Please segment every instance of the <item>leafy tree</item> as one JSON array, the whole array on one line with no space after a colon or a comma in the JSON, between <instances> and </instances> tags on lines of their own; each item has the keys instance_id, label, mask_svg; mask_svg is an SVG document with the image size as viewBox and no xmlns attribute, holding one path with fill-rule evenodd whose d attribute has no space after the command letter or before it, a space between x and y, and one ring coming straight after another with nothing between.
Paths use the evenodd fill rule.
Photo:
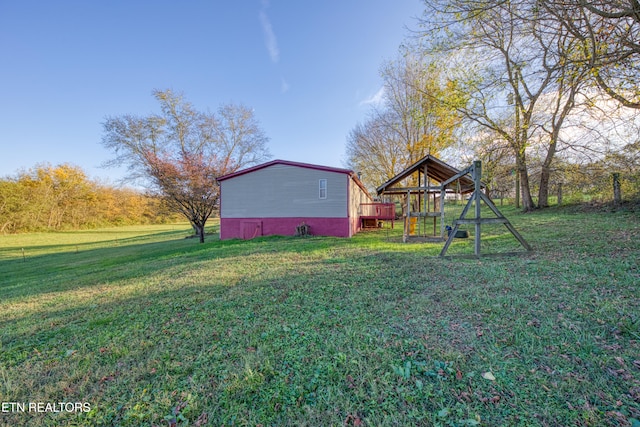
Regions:
<instances>
[{"instance_id":1,"label":"leafy tree","mask_svg":"<svg viewBox=\"0 0 640 427\"><path fill-rule=\"evenodd\" d=\"M465 102L456 82L449 79L441 72L442 68L437 62L408 51L397 60L385 63L382 68L382 75L384 79L384 95L382 105L373 110L368 120L363 124L358 124L349 134L347 144L348 162L352 168L362 172L372 181L383 183L411 164L428 154L437 156L454 142L454 132L460 122L460 116L454 107Z\"/></svg>"},{"instance_id":2,"label":"leafy tree","mask_svg":"<svg viewBox=\"0 0 640 427\"><path fill-rule=\"evenodd\" d=\"M68 164L54 166L43 164L19 175L16 184L20 189L23 199L20 206L15 212L20 212L22 227L54 229L59 229L67 226L76 227L86 222L87 217L92 217L88 209L91 200L95 199L95 190L94 186L80 167Z\"/></svg>"},{"instance_id":3,"label":"leafy tree","mask_svg":"<svg viewBox=\"0 0 640 427\"><path fill-rule=\"evenodd\" d=\"M388 126L396 133L398 141L404 144L409 163L413 163L428 154L438 156L442 150L453 143L453 131L459 123L460 117L452 106L459 100L456 83L443 76L441 64L415 53L407 52L398 60L383 65L382 74L385 80L385 106L393 120Z\"/></svg>"},{"instance_id":4,"label":"leafy tree","mask_svg":"<svg viewBox=\"0 0 640 427\"><path fill-rule=\"evenodd\" d=\"M202 242L204 242L204 225L217 207L219 200L219 189L214 178L257 163L271 157L266 146L268 141L250 109L240 105L223 105L216 114L199 112L180 95L168 90L162 91L156 90L152 94L160 104L162 114L143 117L128 115L107 118L104 124L103 145L115 152L116 156L108 165L127 165L130 179L138 179L163 196L169 205L188 219Z\"/></svg>"},{"instance_id":5,"label":"leafy tree","mask_svg":"<svg viewBox=\"0 0 640 427\"><path fill-rule=\"evenodd\" d=\"M0 179L0 233L45 230L74 229L110 225L156 223L176 219L169 215L158 198L132 189L112 187L89 179L80 167L69 164L56 165L40 164L32 168L18 173L14 176Z\"/></svg>"},{"instance_id":6,"label":"leafy tree","mask_svg":"<svg viewBox=\"0 0 640 427\"><path fill-rule=\"evenodd\" d=\"M0 182L0 233L4 233L15 225L16 221L19 217L18 213L20 210L24 197L23 190L19 183L14 180L2 179Z\"/></svg>"}]
</instances>

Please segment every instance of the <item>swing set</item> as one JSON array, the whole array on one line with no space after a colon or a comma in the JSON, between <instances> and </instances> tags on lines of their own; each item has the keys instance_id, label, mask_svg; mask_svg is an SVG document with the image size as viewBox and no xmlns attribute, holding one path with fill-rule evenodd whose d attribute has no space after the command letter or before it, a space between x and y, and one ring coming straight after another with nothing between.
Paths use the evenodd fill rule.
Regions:
<instances>
[{"instance_id":1,"label":"swing set","mask_svg":"<svg viewBox=\"0 0 640 427\"><path fill-rule=\"evenodd\" d=\"M460 171L432 156L427 155L376 189L379 196L394 196L402 198L404 226L403 242L418 238L428 241L445 241L440 257L445 256L448 249L454 238L464 238L469 236L469 232L460 226L473 225L475 229L474 256L480 256L481 230L483 224L504 224L517 240L528 251L532 251L531 247L493 203L482 191L484 186L481 181L482 166L480 161L476 161L468 167ZM452 220L452 226L446 225L445 212L445 201L452 196L456 199L465 195L470 195L464 208L458 219ZM481 205L482 201L496 216L482 218L481 213ZM473 217L467 217L473 205ZM438 219L440 224L439 233L437 225Z\"/></svg>"}]
</instances>

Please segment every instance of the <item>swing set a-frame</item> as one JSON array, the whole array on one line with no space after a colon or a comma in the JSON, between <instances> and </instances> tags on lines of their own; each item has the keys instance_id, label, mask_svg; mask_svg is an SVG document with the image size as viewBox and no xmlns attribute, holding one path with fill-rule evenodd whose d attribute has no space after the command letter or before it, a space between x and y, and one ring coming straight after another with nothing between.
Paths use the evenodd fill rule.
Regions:
<instances>
[{"instance_id":1,"label":"swing set a-frame","mask_svg":"<svg viewBox=\"0 0 640 427\"><path fill-rule=\"evenodd\" d=\"M473 225L475 229L474 238L474 255L478 258L481 254L481 236L482 224L503 224L527 251L532 251L532 248L482 190L484 186L481 181L482 171L482 161L476 161L468 167L460 171L432 156L427 155L376 189L379 196L389 195L404 196L403 210L404 224L403 242L406 242L416 235L415 227L422 220L423 234L426 230L426 223L429 218L433 219L433 236L444 242L445 235L445 212L444 207L447 197L453 194L456 198L460 194L471 194L459 218L453 221L443 248L440 253L441 257L445 256L454 238L459 235L460 226ZM397 186L417 172L417 186ZM494 213L494 217L481 217L481 205L482 201ZM440 233L437 237L436 222L440 219ZM472 211L474 215L468 215Z\"/></svg>"}]
</instances>

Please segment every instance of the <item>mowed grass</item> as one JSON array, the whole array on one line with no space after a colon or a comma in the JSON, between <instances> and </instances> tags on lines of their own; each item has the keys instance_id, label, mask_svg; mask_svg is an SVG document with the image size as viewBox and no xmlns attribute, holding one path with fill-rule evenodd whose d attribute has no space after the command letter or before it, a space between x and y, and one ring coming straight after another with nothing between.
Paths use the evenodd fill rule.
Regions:
<instances>
[{"instance_id":1,"label":"mowed grass","mask_svg":"<svg viewBox=\"0 0 640 427\"><path fill-rule=\"evenodd\" d=\"M509 219L536 250L525 254L504 227L488 228L482 252L523 252L517 255L472 259L455 256L438 258L442 243L401 243L401 226L360 233L352 239L268 237L247 241L220 241L211 235L205 244L184 237L190 232L185 225L121 228L104 230L0 237L0 402L87 402L91 411L71 413L1 411L2 426L173 426L238 425L343 426L472 425L495 426L637 426L640 418L640 223L636 212L590 212L551 209L524 215L505 207ZM450 254L472 254L471 239L455 241Z\"/></svg>"}]
</instances>

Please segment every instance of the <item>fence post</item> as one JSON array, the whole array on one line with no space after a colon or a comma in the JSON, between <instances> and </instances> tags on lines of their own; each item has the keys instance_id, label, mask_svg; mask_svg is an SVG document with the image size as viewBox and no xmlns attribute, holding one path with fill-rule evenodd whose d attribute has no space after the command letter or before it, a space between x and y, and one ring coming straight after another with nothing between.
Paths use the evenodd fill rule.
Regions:
<instances>
[{"instance_id":1,"label":"fence post","mask_svg":"<svg viewBox=\"0 0 640 427\"><path fill-rule=\"evenodd\" d=\"M560 181L557 185L557 202L558 206L562 205L563 197L562 189L563 183L561 182Z\"/></svg>"},{"instance_id":2,"label":"fence post","mask_svg":"<svg viewBox=\"0 0 640 427\"><path fill-rule=\"evenodd\" d=\"M481 199L481 190L482 165L481 161L476 160L474 163L473 173L474 185L474 191L473 195L475 198L474 204L475 202L475 239L474 252L476 257L480 256L481 242L481 207L480 203Z\"/></svg>"},{"instance_id":3,"label":"fence post","mask_svg":"<svg viewBox=\"0 0 640 427\"><path fill-rule=\"evenodd\" d=\"M614 201L614 205L618 205L621 204L621 189L619 177L620 173L615 172L613 174L612 172L613 183Z\"/></svg>"}]
</instances>

